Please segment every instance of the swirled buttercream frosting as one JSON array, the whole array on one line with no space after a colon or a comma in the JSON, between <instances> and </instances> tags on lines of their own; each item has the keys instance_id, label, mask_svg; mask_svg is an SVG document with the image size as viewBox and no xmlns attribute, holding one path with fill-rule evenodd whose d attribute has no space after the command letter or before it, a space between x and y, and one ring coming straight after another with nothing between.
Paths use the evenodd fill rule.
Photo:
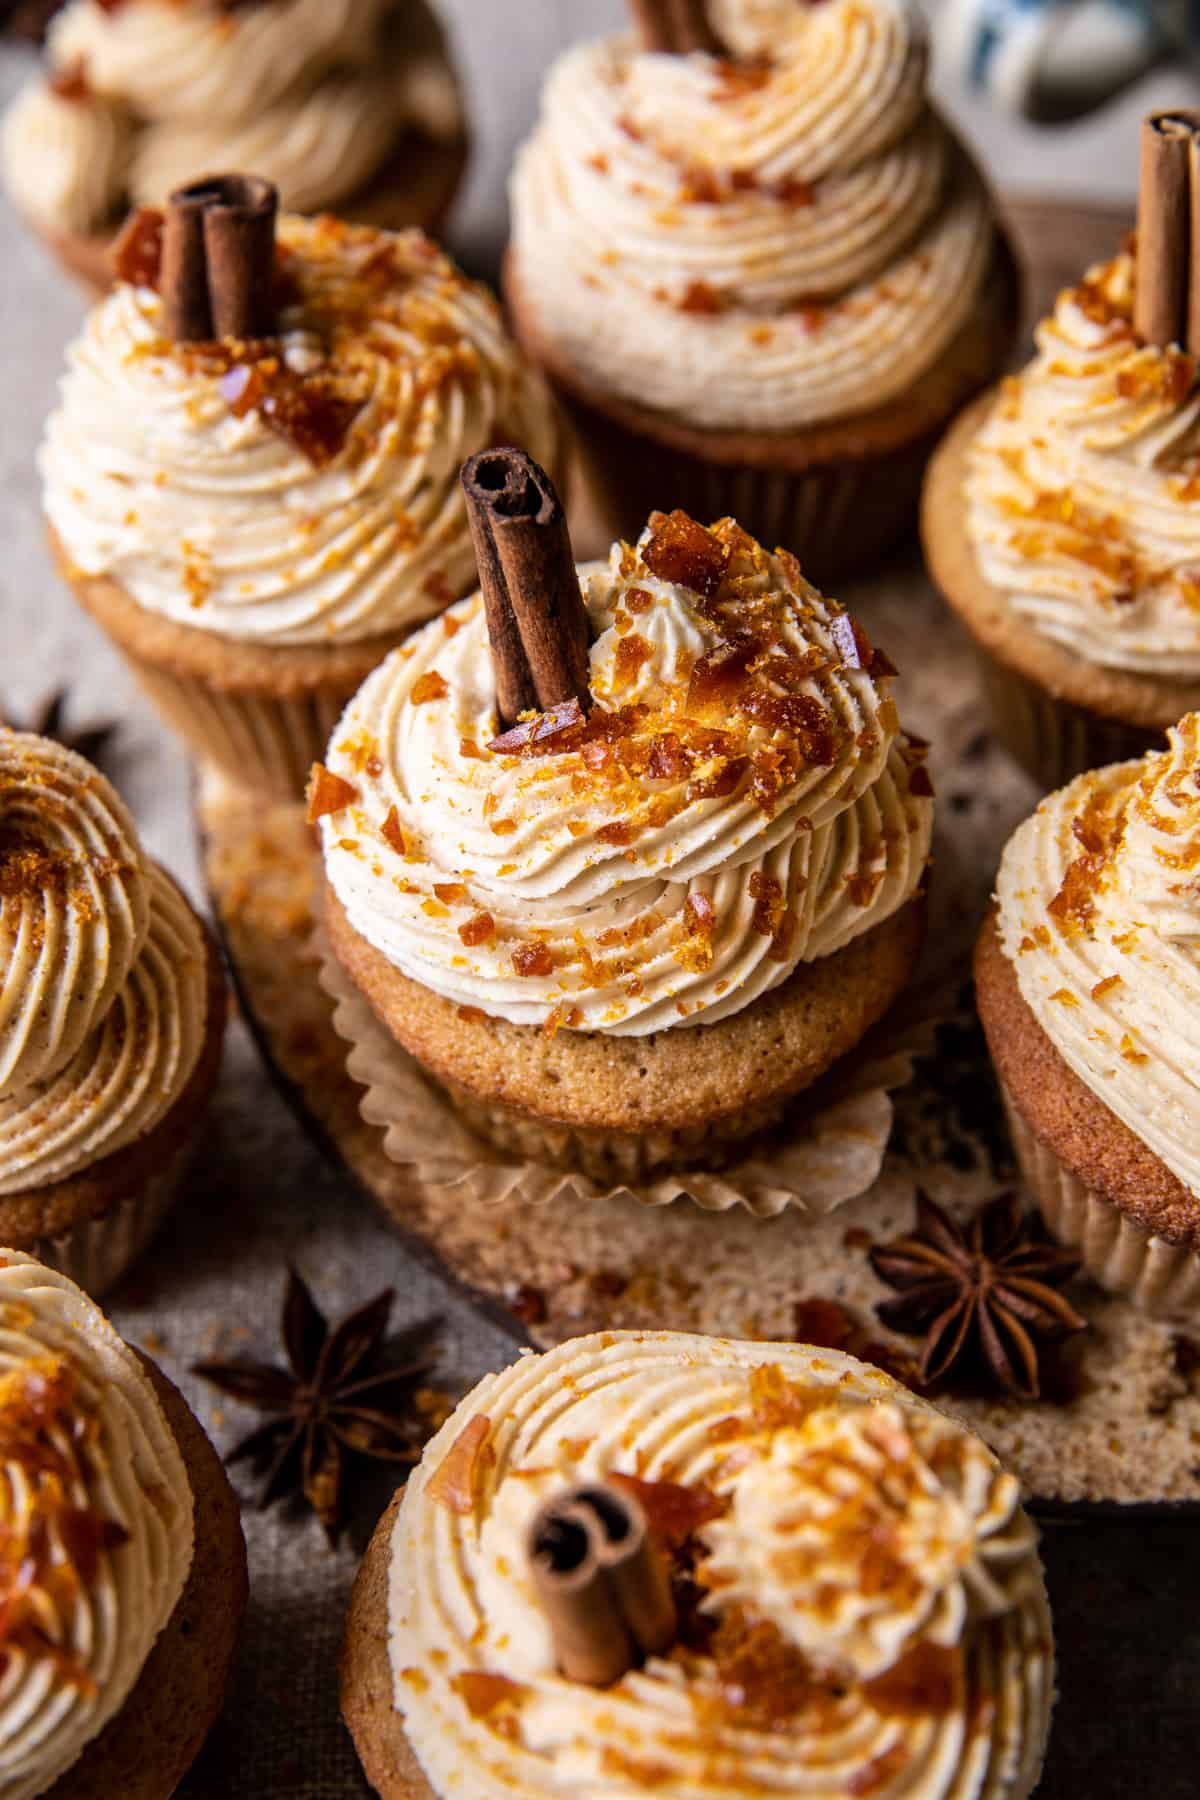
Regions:
<instances>
[{"instance_id":1,"label":"swirled buttercream frosting","mask_svg":"<svg viewBox=\"0 0 1200 1800\"><path fill-rule=\"evenodd\" d=\"M453 141L462 131L459 95L440 26L424 0L264 0L235 10L210 0L71 0L50 28L46 70L27 85L10 114L4 148L5 181L22 211L52 229L95 233L110 225L124 200L159 205L172 187L212 168L247 167L278 185L285 205L301 211L333 206L350 198L390 161L407 132L416 131L436 141ZM99 160L98 153L119 142L123 155Z\"/></svg>"},{"instance_id":2,"label":"swirled buttercream frosting","mask_svg":"<svg viewBox=\"0 0 1200 1800\"><path fill-rule=\"evenodd\" d=\"M72 564L84 574L113 578L142 608L191 627L269 645L318 645L402 632L468 590L475 568L458 472L463 460L493 442L513 439L553 466L558 432L548 392L504 332L495 300L467 280L418 231L400 234L289 217L280 222L282 298L278 337L259 344L174 345L165 339L160 297L151 289L122 283L94 309L74 347L41 453L46 514Z\"/></svg>"},{"instance_id":3,"label":"swirled buttercream frosting","mask_svg":"<svg viewBox=\"0 0 1200 1800\"><path fill-rule=\"evenodd\" d=\"M131 819L109 783L78 755L48 740L0 729L0 1196L67 1178L147 1134L177 1101L200 1056L207 1014L207 955L199 923L172 882L142 855Z\"/></svg>"},{"instance_id":4,"label":"swirled buttercream frosting","mask_svg":"<svg viewBox=\"0 0 1200 1800\"><path fill-rule=\"evenodd\" d=\"M1132 330L1134 260L1126 251L1059 296L1053 312L1037 329L1037 355L1024 371L1009 379L969 451L966 524L980 570L1017 612L1040 632L1100 665L1180 680L1200 678L1200 390L1195 359L1178 348L1143 345Z\"/></svg>"},{"instance_id":5,"label":"swirled buttercream frosting","mask_svg":"<svg viewBox=\"0 0 1200 1800\"><path fill-rule=\"evenodd\" d=\"M1024 1000L1068 1066L1192 1193L1200 1195L1200 724L1200 714L1189 714L1168 735L1168 747L1141 760L1088 773L1044 800L1007 845L997 880L1000 933Z\"/></svg>"},{"instance_id":6,"label":"swirled buttercream frosting","mask_svg":"<svg viewBox=\"0 0 1200 1800\"><path fill-rule=\"evenodd\" d=\"M483 1381L432 1442L403 1499L390 1539L388 1630L395 1708L436 1796L589 1793L636 1800L667 1792L704 1800L741 1796L869 1796L881 1800L1026 1800L1040 1771L1053 1685L1050 1626L1033 1529L1020 1509L1017 1485L978 1439L875 1371L838 1352L632 1331L579 1338ZM539 1507L567 1487L599 1481L629 1485L687 1594L677 1644L601 1692L563 1679L527 1563L526 1536Z\"/></svg>"},{"instance_id":7,"label":"swirled buttercream frosting","mask_svg":"<svg viewBox=\"0 0 1200 1800\"><path fill-rule=\"evenodd\" d=\"M0 1658L0 1786L8 1800L30 1800L55 1785L124 1705L183 1590L193 1558L193 1500L185 1464L145 1372L93 1303L66 1278L16 1251L1 1251L0 1256Z\"/></svg>"},{"instance_id":8,"label":"swirled buttercream frosting","mask_svg":"<svg viewBox=\"0 0 1200 1800\"><path fill-rule=\"evenodd\" d=\"M494 673L481 598L468 598L407 642L366 680L332 737L328 765L354 797L321 820L326 874L354 929L405 974L452 1000L513 1022L629 1035L715 1022L747 1006L808 962L832 953L895 913L918 889L928 856L933 806L922 746L904 736L887 690L892 669L845 612L811 588L790 553L770 554L729 519L707 530L680 513L654 516L636 547L618 542L607 561L580 569L592 632L589 716L563 722L552 713L526 722L518 749L497 734Z\"/></svg>"},{"instance_id":9,"label":"swirled buttercream frosting","mask_svg":"<svg viewBox=\"0 0 1200 1800\"><path fill-rule=\"evenodd\" d=\"M735 60L645 53L629 35L575 48L552 70L537 131L519 156L513 179L514 258L522 299L543 341L593 392L617 395L695 426L790 432L875 408L899 396L934 364L976 305L993 251L994 227L989 199L966 154L926 103L924 30L906 0L832 0L812 8L787 0L713 0L712 19Z\"/></svg>"}]
</instances>

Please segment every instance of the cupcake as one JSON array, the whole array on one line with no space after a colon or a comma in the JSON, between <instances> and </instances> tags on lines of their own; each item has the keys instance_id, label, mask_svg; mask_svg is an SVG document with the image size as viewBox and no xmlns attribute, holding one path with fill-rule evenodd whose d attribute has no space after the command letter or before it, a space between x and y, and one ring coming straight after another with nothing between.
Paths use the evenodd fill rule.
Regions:
<instances>
[{"instance_id":1,"label":"cupcake","mask_svg":"<svg viewBox=\"0 0 1200 1800\"><path fill-rule=\"evenodd\" d=\"M1033 1527L1020 1507L1018 1485L980 1440L878 1371L840 1352L667 1333L618 1332L575 1339L484 1380L457 1408L379 1524L357 1579L342 1652L342 1708L368 1777L384 1800L498 1800L498 1796L736 1794L1028 1800L1041 1770L1053 1695L1052 1631Z\"/></svg>"},{"instance_id":2,"label":"cupcake","mask_svg":"<svg viewBox=\"0 0 1200 1800\"><path fill-rule=\"evenodd\" d=\"M122 1341L100 1311L67 1278L19 1251L0 1249L0 1465L3 1469L4 1604L0 1627L4 1680L0 1701L0 1786L8 1800L168 1799L194 1760L223 1703L247 1590L246 1559L237 1503L219 1460L181 1395L151 1360Z\"/></svg>"},{"instance_id":3,"label":"cupcake","mask_svg":"<svg viewBox=\"0 0 1200 1800\"><path fill-rule=\"evenodd\" d=\"M707 529L679 513L653 516L636 545L616 543L606 564L566 565L580 613L580 693L560 704L504 702L510 674L497 637L489 556L480 554L485 591L456 605L385 660L350 703L310 788L310 819L320 821L331 949L395 1041L445 1087L469 1127L517 1156L611 1181L723 1158L851 1052L907 982L921 939L932 810L924 744L904 736L888 689L894 670L841 608L810 586L790 552L769 553L729 518ZM534 598L552 590L557 548L530 584Z\"/></svg>"},{"instance_id":4,"label":"cupcake","mask_svg":"<svg viewBox=\"0 0 1200 1800\"><path fill-rule=\"evenodd\" d=\"M784 0L712 0L702 32L650 28L669 9L643 0L643 36L623 35L573 49L550 74L540 123L515 165L507 294L518 337L547 369L573 413L613 529L633 536L644 518L647 489L702 518L729 512L766 542L787 544L815 579L837 574L877 553L913 522L923 463L946 420L1002 368L1016 323L1016 272L987 191L968 154L927 102L925 31L905 0L834 0L815 8Z\"/></svg>"},{"instance_id":5,"label":"cupcake","mask_svg":"<svg viewBox=\"0 0 1200 1800\"><path fill-rule=\"evenodd\" d=\"M173 188L212 167L250 166L276 184L288 209L309 214L331 209L367 224L436 230L454 199L467 156L461 102L441 25L425 0L262 0L241 9L206 0L72 0L51 24L43 67L17 96L4 124L2 158L5 184L16 207L70 271L100 290L109 285L109 248L130 206L162 205Z\"/></svg>"},{"instance_id":6,"label":"cupcake","mask_svg":"<svg viewBox=\"0 0 1200 1800\"><path fill-rule=\"evenodd\" d=\"M1156 247L1144 185L1137 239L1062 294L1036 333L1037 353L1029 366L964 412L931 464L923 502L923 537L932 575L976 642L997 735L1043 789L1061 785L1085 770L1161 747L1164 731L1200 703L1200 531L1196 510L1200 393L1196 376L1200 329L1190 350L1183 315L1169 323L1156 321L1146 302Z\"/></svg>"},{"instance_id":7,"label":"cupcake","mask_svg":"<svg viewBox=\"0 0 1200 1800\"><path fill-rule=\"evenodd\" d=\"M1006 846L997 881L996 910L982 931L976 954L978 1003L1026 1181L1054 1234L1075 1250L1098 1283L1156 1313L1194 1316L1200 1305L1200 1075L1200 977L1195 956L1200 926L1200 715L1191 714L1169 732L1166 750L1087 774L1045 799Z\"/></svg>"},{"instance_id":8,"label":"cupcake","mask_svg":"<svg viewBox=\"0 0 1200 1800\"><path fill-rule=\"evenodd\" d=\"M552 400L503 331L495 300L459 274L424 236L285 216L279 221L274 292L264 298L253 281L261 240L238 241L231 268L213 256L206 283L185 254L196 209L258 226L271 206L266 184L232 177L174 195L165 219L143 214L124 246L127 277L94 309L74 347L41 453L45 511L58 564L83 607L105 628L170 726L232 778L281 799L297 798L343 707L371 669L408 631L470 589L475 568L457 471L464 456L509 436L553 461L559 440ZM244 218L218 198L227 189L248 195Z\"/></svg>"},{"instance_id":9,"label":"cupcake","mask_svg":"<svg viewBox=\"0 0 1200 1800\"><path fill-rule=\"evenodd\" d=\"M130 815L108 782L85 759L49 740L0 728L0 1242L32 1253L97 1294L115 1282L154 1233L180 1186L217 1078L226 1014L226 991L215 944L172 879L144 856Z\"/></svg>"}]
</instances>

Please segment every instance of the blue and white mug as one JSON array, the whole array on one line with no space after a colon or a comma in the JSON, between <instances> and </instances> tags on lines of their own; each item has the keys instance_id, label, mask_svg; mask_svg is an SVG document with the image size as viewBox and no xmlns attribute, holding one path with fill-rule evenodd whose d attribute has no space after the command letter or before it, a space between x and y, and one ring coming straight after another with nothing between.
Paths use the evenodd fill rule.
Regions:
<instances>
[{"instance_id":1,"label":"blue and white mug","mask_svg":"<svg viewBox=\"0 0 1200 1800\"><path fill-rule=\"evenodd\" d=\"M1100 106L1158 64L1191 64L1200 76L1200 0L942 0L935 14L942 55L962 80L993 102L1021 116L1044 122L1074 119Z\"/></svg>"}]
</instances>

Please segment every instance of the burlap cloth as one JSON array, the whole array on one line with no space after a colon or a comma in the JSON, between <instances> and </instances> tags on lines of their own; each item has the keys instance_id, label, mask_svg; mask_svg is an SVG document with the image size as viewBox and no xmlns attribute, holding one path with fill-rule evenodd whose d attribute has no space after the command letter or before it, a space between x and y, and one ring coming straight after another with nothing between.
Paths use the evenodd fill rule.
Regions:
<instances>
[{"instance_id":1,"label":"burlap cloth","mask_svg":"<svg viewBox=\"0 0 1200 1800\"><path fill-rule=\"evenodd\" d=\"M331 1176L270 1082L243 1030L232 1035L210 1132L189 1187L167 1233L110 1303L118 1328L150 1351L183 1388L222 1450L252 1426L255 1414L210 1397L187 1371L202 1354L277 1355L276 1321L287 1260L294 1257L331 1313L346 1309L390 1283L397 1288L397 1325L438 1313L443 1318L441 1385L464 1386L511 1356L512 1342L431 1275L386 1231L366 1202ZM1200 1552L1194 1523L1148 1522L1049 1525L1045 1545L1060 1648L1062 1693L1042 1800L1194 1800L1194 1723L1200 1680ZM6 428L0 439L0 644L0 700L19 709L70 677L79 715L118 710L125 724L113 769L157 853L198 891L191 852L187 768L134 695L119 664L51 576L41 540L33 453L79 302L7 211L0 205L0 333L6 349ZM351 1531L339 1553L329 1554L316 1524L284 1510L245 1513L253 1589L240 1658L225 1716L180 1792L181 1800L353 1800L367 1792L337 1715L335 1664L341 1623L358 1554L391 1489L386 1479L360 1491ZM501 185L510 145L528 127L541 66L559 43L619 18L618 0L527 0L509 10L452 0L446 10L475 33L468 55L486 145L464 217L474 240L498 246L502 233ZM1041 243L1055 253L1043 286L1065 279L1085 256L1086 220L1074 238L1057 217L1041 220ZM0 104L5 104L25 72L21 57L0 53ZM493 15L506 37L499 59L486 28Z\"/></svg>"}]
</instances>

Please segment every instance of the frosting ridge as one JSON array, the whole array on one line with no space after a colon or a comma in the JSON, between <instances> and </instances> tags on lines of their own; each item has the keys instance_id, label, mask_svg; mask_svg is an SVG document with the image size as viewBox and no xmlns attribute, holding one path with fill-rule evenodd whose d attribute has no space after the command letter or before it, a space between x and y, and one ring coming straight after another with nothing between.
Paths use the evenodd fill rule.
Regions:
<instances>
[{"instance_id":1,"label":"frosting ridge","mask_svg":"<svg viewBox=\"0 0 1200 1800\"><path fill-rule=\"evenodd\" d=\"M448 998L521 1024L632 1035L720 1020L891 916L917 891L928 856L933 806L922 746L903 735L887 688L892 669L835 603L824 601L785 551L770 555L729 519L707 530L678 514L654 516L638 545L615 544L608 563L583 566L580 579L593 628L590 717L561 727L544 714L541 733L514 750L496 738L494 675L481 599L468 598L395 651L365 682L333 735L327 762L356 798L321 821L326 874L353 927L403 972Z\"/></svg>"},{"instance_id":2,"label":"frosting ridge","mask_svg":"<svg viewBox=\"0 0 1200 1800\"><path fill-rule=\"evenodd\" d=\"M142 1137L162 1119L187 1085L204 1043L208 1003L207 952L199 923L173 882L143 856L129 814L108 782L78 755L46 739L0 729L0 1194L16 1193L67 1178Z\"/></svg>"}]
</instances>

